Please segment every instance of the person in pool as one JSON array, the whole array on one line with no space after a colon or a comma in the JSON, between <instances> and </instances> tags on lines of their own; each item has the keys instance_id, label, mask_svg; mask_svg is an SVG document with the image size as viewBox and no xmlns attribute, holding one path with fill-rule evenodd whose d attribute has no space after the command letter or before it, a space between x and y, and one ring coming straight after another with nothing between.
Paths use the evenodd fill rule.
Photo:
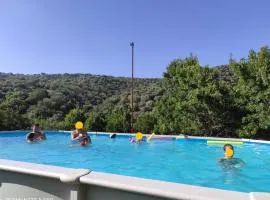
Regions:
<instances>
[{"instance_id":1,"label":"person in pool","mask_svg":"<svg viewBox=\"0 0 270 200\"><path fill-rule=\"evenodd\" d=\"M33 134L32 132L28 134L27 137L27 142L29 142L30 143L35 141L35 137L34 132Z\"/></svg>"},{"instance_id":2,"label":"person in pool","mask_svg":"<svg viewBox=\"0 0 270 200\"><path fill-rule=\"evenodd\" d=\"M131 143L141 143L143 141L147 141L147 137L146 136L142 136L144 135L140 132L137 132L135 136L135 138L130 138L129 141Z\"/></svg>"},{"instance_id":3,"label":"person in pool","mask_svg":"<svg viewBox=\"0 0 270 200\"><path fill-rule=\"evenodd\" d=\"M46 139L46 135L45 134L41 129L39 124L34 124L32 127L32 133L34 133L36 139L41 140L45 140Z\"/></svg>"},{"instance_id":4,"label":"person in pool","mask_svg":"<svg viewBox=\"0 0 270 200\"><path fill-rule=\"evenodd\" d=\"M76 122L76 128L73 132L72 130L71 137L72 141L79 141L80 145L83 146L90 144L91 144L91 140L90 136L86 133L88 132L83 128L83 125L79 126Z\"/></svg>"},{"instance_id":5,"label":"person in pool","mask_svg":"<svg viewBox=\"0 0 270 200\"><path fill-rule=\"evenodd\" d=\"M234 154L234 147L230 144L225 144L223 148L225 157L220 159L219 161L222 166L226 168L232 168L230 167L238 168L242 167L245 164L244 161L238 158L233 158Z\"/></svg>"},{"instance_id":6,"label":"person in pool","mask_svg":"<svg viewBox=\"0 0 270 200\"><path fill-rule=\"evenodd\" d=\"M28 142L32 142L37 141L44 140L46 139L46 135L45 134L41 129L39 125L40 124L34 124L32 127L32 132L27 135L27 140Z\"/></svg>"}]
</instances>

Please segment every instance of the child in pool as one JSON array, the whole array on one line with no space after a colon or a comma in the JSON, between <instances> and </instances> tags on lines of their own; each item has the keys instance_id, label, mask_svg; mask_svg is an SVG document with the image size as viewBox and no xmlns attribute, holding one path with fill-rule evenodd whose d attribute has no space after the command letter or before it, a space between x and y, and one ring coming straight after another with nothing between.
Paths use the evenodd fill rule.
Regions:
<instances>
[{"instance_id":1,"label":"child in pool","mask_svg":"<svg viewBox=\"0 0 270 200\"><path fill-rule=\"evenodd\" d=\"M234 154L234 147L230 144L225 144L223 148L224 152L225 158L221 158L219 161L220 165L221 163L223 167L228 168L232 167L237 168L242 167L244 165L244 161L238 158L233 158Z\"/></svg>"},{"instance_id":2,"label":"child in pool","mask_svg":"<svg viewBox=\"0 0 270 200\"><path fill-rule=\"evenodd\" d=\"M77 127L73 132L72 130L71 137L72 141L79 140L81 145L84 146L88 144L91 144L91 139L89 135L88 135L86 130L82 128L81 129L77 129Z\"/></svg>"},{"instance_id":3,"label":"child in pool","mask_svg":"<svg viewBox=\"0 0 270 200\"><path fill-rule=\"evenodd\" d=\"M130 138L129 141L131 143L141 143L143 140L144 142L147 141L147 137L145 136L144 136L140 139L136 140L136 138Z\"/></svg>"}]
</instances>

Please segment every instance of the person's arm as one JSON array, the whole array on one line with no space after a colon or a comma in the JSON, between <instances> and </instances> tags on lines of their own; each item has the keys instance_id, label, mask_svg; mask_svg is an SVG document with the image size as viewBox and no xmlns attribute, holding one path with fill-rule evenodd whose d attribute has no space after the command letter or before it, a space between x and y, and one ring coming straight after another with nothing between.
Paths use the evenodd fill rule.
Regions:
<instances>
[{"instance_id":1,"label":"person's arm","mask_svg":"<svg viewBox=\"0 0 270 200\"><path fill-rule=\"evenodd\" d=\"M79 134L79 137L82 138L87 138L88 136L87 132L84 128Z\"/></svg>"},{"instance_id":2,"label":"person's arm","mask_svg":"<svg viewBox=\"0 0 270 200\"><path fill-rule=\"evenodd\" d=\"M47 139L45 134L42 130L41 133L42 139Z\"/></svg>"},{"instance_id":3,"label":"person's arm","mask_svg":"<svg viewBox=\"0 0 270 200\"><path fill-rule=\"evenodd\" d=\"M245 165L245 163L242 159L238 159L238 163L241 167Z\"/></svg>"},{"instance_id":4,"label":"person's arm","mask_svg":"<svg viewBox=\"0 0 270 200\"><path fill-rule=\"evenodd\" d=\"M76 133L76 131L73 131L71 134L71 138L72 140L76 140L79 139L79 134Z\"/></svg>"},{"instance_id":5,"label":"person's arm","mask_svg":"<svg viewBox=\"0 0 270 200\"><path fill-rule=\"evenodd\" d=\"M218 161L218 163L222 163L227 159L223 158L219 158Z\"/></svg>"},{"instance_id":6,"label":"person's arm","mask_svg":"<svg viewBox=\"0 0 270 200\"><path fill-rule=\"evenodd\" d=\"M91 137L88 135L89 144L92 144Z\"/></svg>"}]
</instances>

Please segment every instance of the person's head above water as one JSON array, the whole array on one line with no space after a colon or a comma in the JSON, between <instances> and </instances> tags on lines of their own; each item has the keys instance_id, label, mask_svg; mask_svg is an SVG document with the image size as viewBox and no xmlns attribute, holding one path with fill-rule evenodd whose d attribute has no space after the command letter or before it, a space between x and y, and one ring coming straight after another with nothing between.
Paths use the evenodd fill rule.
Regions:
<instances>
[{"instance_id":1,"label":"person's head above water","mask_svg":"<svg viewBox=\"0 0 270 200\"><path fill-rule=\"evenodd\" d=\"M234 147L230 144L225 144L223 148L225 156L227 159L233 158L234 152Z\"/></svg>"},{"instance_id":2,"label":"person's head above water","mask_svg":"<svg viewBox=\"0 0 270 200\"><path fill-rule=\"evenodd\" d=\"M137 132L135 136L136 142L141 142L143 138L143 134L141 132Z\"/></svg>"},{"instance_id":3,"label":"person's head above water","mask_svg":"<svg viewBox=\"0 0 270 200\"><path fill-rule=\"evenodd\" d=\"M27 136L27 141L29 142L33 142L35 137L35 134L33 133L29 133Z\"/></svg>"},{"instance_id":4,"label":"person's head above water","mask_svg":"<svg viewBox=\"0 0 270 200\"><path fill-rule=\"evenodd\" d=\"M84 126L82 122L81 121L77 121L79 122L76 122L75 127L77 130L82 130Z\"/></svg>"}]
</instances>

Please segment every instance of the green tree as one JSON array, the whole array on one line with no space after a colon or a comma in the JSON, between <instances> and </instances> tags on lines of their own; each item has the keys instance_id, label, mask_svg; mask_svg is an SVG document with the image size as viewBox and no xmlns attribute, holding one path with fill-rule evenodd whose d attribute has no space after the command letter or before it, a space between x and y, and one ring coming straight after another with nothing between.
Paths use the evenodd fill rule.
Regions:
<instances>
[{"instance_id":1,"label":"green tree","mask_svg":"<svg viewBox=\"0 0 270 200\"><path fill-rule=\"evenodd\" d=\"M130 79L107 76L96 76L89 74L43 74L31 75L11 74L0 73L0 106L2 109L9 110L13 112L14 117L19 118L23 117L24 118L32 123L41 120L45 127L43 128L57 129L62 126L62 122L67 114L74 108L82 109L86 114L99 107L99 113L103 116L107 115L111 108L107 110L106 107L108 102L113 105L109 107L114 107L117 103L117 107L123 107L127 105L127 103L122 101L123 97L129 96L127 90L130 85ZM135 91L137 87L146 91L149 86L154 85L161 81L158 79L135 79L136 84ZM143 112L145 106L140 104L137 114ZM152 103L148 103L147 110L151 111L152 107ZM110 102L113 97L119 100L118 102ZM9 129L15 129L15 126L11 125ZM17 127L21 128L25 127L19 124ZM144 92L142 92L138 95L141 97ZM6 121L3 126L7 127ZM94 128L101 128L99 126Z\"/></svg>"},{"instance_id":2,"label":"green tree","mask_svg":"<svg viewBox=\"0 0 270 200\"><path fill-rule=\"evenodd\" d=\"M44 98L48 97L48 93L46 89L38 88L39 89L35 89L29 93L28 98L25 100L30 104L36 104L36 103Z\"/></svg>"},{"instance_id":3,"label":"green tree","mask_svg":"<svg viewBox=\"0 0 270 200\"><path fill-rule=\"evenodd\" d=\"M138 116L138 117L135 124L134 125L136 131L138 131L142 132L146 134L150 134L154 129L155 121L155 119L152 113L148 112L145 112Z\"/></svg>"},{"instance_id":4,"label":"green tree","mask_svg":"<svg viewBox=\"0 0 270 200\"><path fill-rule=\"evenodd\" d=\"M106 127L104 116L102 114L95 111L92 111L87 117L85 124L85 125L88 130L95 131L105 131L105 125Z\"/></svg>"},{"instance_id":5,"label":"green tree","mask_svg":"<svg viewBox=\"0 0 270 200\"><path fill-rule=\"evenodd\" d=\"M4 128L5 125L4 122L3 118L4 120L4 115L3 110L0 110L0 130L4 130L5 126Z\"/></svg>"},{"instance_id":6,"label":"green tree","mask_svg":"<svg viewBox=\"0 0 270 200\"><path fill-rule=\"evenodd\" d=\"M155 128L156 132L164 134L176 134L180 133L191 134L199 134L203 135L216 136L223 132L227 128L229 128L228 133L232 134L233 130L232 129L236 127L237 121L226 121L231 117L235 119L232 114L237 111L233 105L233 100L229 85L225 82L217 78L218 76L219 70L206 67L201 67L197 58L192 56L182 60L175 60L168 66L167 71L164 75L164 84L166 92L158 102L154 111L157 121Z\"/></svg>"},{"instance_id":7,"label":"green tree","mask_svg":"<svg viewBox=\"0 0 270 200\"><path fill-rule=\"evenodd\" d=\"M260 137L269 138L270 128L270 105L269 101L270 97L270 49L267 47L262 47L259 52L256 53L255 51L251 50L247 59L242 59L238 62L231 59L230 66L238 80L237 83L233 89L236 101L238 105L241 109L244 115L242 119L241 128L239 134L242 138L243 136L254 137Z\"/></svg>"},{"instance_id":8,"label":"green tree","mask_svg":"<svg viewBox=\"0 0 270 200\"><path fill-rule=\"evenodd\" d=\"M17 91L12 91L7 94L1 104L1 108L4 110L5 109L13 110L11 111L21 114L25 113L25 112L27 108L27 101L26 103L27 94L23 93L25 92Z\"/></svg>"},{"instance_id":9,"label":"green tree","mask_svg":"<svg viewBox=\"0 0 270 200\"><path fill-rule=\"evenodd\" d=\"M106 131L111 132L129 132L130 130L130 115L127 109L125 108L118 108L120 109L116 109L109 113L106 117Z\"/></svg>"},{"instance_id":10,"label":"green tree","mask_svg":"<svg viewBox=\"0 0 270 200\"><path fill-rule=\"evenodd\" d=\"M166 134L170 134L174 132L189 132L196 131L201 129L201 125L198 119L196 114L198 103L197 99L198 89L198 85L200 84L201 76L201 67L196 57L191 56L183 60L175 60L168 66L167 71L164 75L165 94L160 100L157 104L155 110L155 114L157 118L157 123L155 127L155 131L159 133Z\"/></svg>"},{"instance_id":11,"label":"green tree","mask_svg":"<svg viewBox=\"0 0 270 200\"><path fill-rule=\"evenodd\" d=\"M52 130L64 130L65 128L65 122L63 121L58 121L53 118L50 118L46 119L37 119L33 122L35 123L39 123L41 128L43 129ZM68 130L70 130L69 128Z\"/></svg>"},{"instance_id":12,"label":"green tree","mask_svg":"<svg viewBox=\"0 0 270 200\"><path fill-rule=\"evenodd\" d=\"M29 127L30 121L22 114L25 112L27 104L26 104L25 100L28 96L22 92L18 91L12 91L14 92L9 92L6 96L2 101L0 105L0 109L2 113L3 116L1 121L2 125L2 130L11 130L26 129Z\"/></svg>"},{"instance_id":13,"label":"green tree","mask_svg":"<svg viewBox=\"0 0 270 200\"><path fill-rule=\"evenodd\" d=\"M3 119L2 120L2 130L22 130L29 129L31 124L29 119L22 115L12 111L13 110L5 109L7 110L3 110L5 114Z\"/></svg>"}]
</instances>

